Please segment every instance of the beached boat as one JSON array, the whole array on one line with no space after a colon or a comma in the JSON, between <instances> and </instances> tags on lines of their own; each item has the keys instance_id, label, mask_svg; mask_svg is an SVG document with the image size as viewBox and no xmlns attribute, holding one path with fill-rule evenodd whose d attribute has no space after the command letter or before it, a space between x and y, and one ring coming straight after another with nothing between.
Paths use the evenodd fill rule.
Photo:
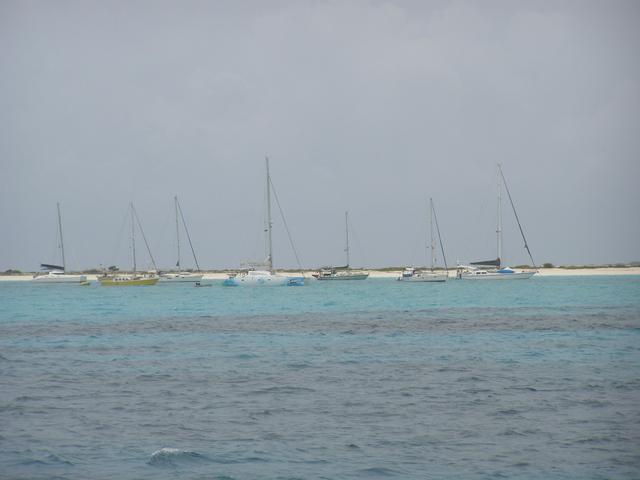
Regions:
<instances>
[{"instance_id":1,"label":"beached boat","mask_svg":"<svg viewBox=\"0 0 640 480\"><path fill-rule=\"evenodd\" d=\"M409 282L445 282L448 278L448 270L442 241L432 199L430 197L430 225L431 241L430 245L431 259L431 263L430 270L424 269L416 269L412 267L407 267L397 279L398 281ZM436 228L445 266L445 271L435 271L436 257L436 250L434 232L433 226L435 218Z\"/></svg>"},{"instance_id":2,"label":"beached boat","mask_svg":"<svg viewBox=\"0 0 640 480\"><path fill-rule=\"evenodd\" d=\"M265 260L261 265L262 269L256 269L254 265L231 274L224 280L223 285L228 286L300 286L304 285L304 277L302 274L294 276L279 274L274 271L273 266L272 232L271 209L271 192L272 184L269 169L269 159L266 157L266 222L265 229L267 244L267 255Z\"/></svg>"},{"instance_id":3,"label":"beached boat","mask_svg":"<svg viewBox=\"0 0 640 480\"><path fill-rule=\"evenodd\" d=\"M130 205L131 231L131 245L133 269L131 273L105 274L97 279L102 286L141 286L154 285L158 282L159 278L156 273L157 268L149 247L147 240L132 202ZM135 229L136 222L137 223L147 249L149 256L154 267L153 271L145 273L137 273L136 256Z\"/></svg>"},{"instance_id":4,"label":"beached boat","mask_svg":"<svg viewBox=\"0 0 640 480\"><path fill-rule=\"evenodd\" d=\"M175 215L176 227L176 239L177 259L176 266L178 271L161 273L159 281L161 284L170 283L190 283L200 282L203 278L203 274L199 273L200 270L191 239L187 227L177 196L174 196ZM198 272L180 271L181 266L180 245L180 232L179 217L181 218L193 256L196 267Z\"/></svg>"},{"instance_id":5,"label":"beached boat","mask_svg":"<svg viewBox=\"0 0 640 480\"><path fill-rule=\"evenodd\" d=\"M346 265L334 267L321 267L317 273L311 275L318 280L326 281L331 280L341 281L344 280L366 280L369 276L369 271L350 269L350 257L348 212L345 212L345 222L346 242L346 246L345 250L346 254Z\"/></svg>"},{"instance_id":6,"label":"beached boat","mask_svg":"<svg viewBox=\"0 0 640 480\"><path fill-rule=\"evenodd\" d=\"M88 281L85 275L75 274L70 274L66 273L66 264L61 217L60 206L59 201L57 205L59 250L60 249L62 261L62 265L46 264L41 264L41 269L47 273L45 274L33 276L32 282L41 284L58 283L69 283L74 284Z\"/></svg>"},{"instance_id":7,"label":"beached boat","mask_svg":"<svg viewBox=\"0 0 640 480\"><path fill-rule=\"evenodd\" d=\"M469 280L505 280L528 279L536 274L537 270L518 216L500 164L497 164L497 226L496 230L497 240L497 259L474 262L468 265L459 265L457 269L456 275L458 279ZM530 257L534 270L516 270L502 265L502 248L503 244L502 237L502 187L503 183L508 196L524 243L524 246Z\"/></svg>"}]
</instances>

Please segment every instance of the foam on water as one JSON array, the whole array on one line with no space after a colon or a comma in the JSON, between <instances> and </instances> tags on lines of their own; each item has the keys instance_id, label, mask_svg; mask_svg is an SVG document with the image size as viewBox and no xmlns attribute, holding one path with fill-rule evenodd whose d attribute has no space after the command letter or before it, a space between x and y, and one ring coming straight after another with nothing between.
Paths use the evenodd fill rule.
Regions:
<instances>
[{"instance_id":1,"label":"foam on water","mask_svg":"<svg viewBox=\"0 0 640 480\"><path fill-rule=\"evenodd\" d=\"M206 457L196 452L172 448L164 447L152 453L148 462L150 465L167 467L166 466L174 467L181 464L194 462L207 461Z\"/></svg>"}]
</instances>

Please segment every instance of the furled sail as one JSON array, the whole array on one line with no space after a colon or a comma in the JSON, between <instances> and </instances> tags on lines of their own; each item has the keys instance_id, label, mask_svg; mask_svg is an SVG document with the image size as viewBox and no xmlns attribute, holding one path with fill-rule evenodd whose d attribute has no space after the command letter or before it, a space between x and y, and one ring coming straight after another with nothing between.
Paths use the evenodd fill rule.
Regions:
<instances>
[{"instance_id":1,"label":"furled sail","mask_svg":"<svg viewBox=\"0 0 640 480\"><path fill-rule=\"evenodd\" d=\"M500 258L496 258L498 259L482 261L475 262L471 262L471 265L476 266L490 267L494 267L499 268L501 264L501 262Z\"/></svg>"},{"instance_id":2,"label":"furled sail","mask_svg":"<svg viewBox=\"0 0 640 480\"><path fill-rule=\"evenodd\" d=\"M51 264L41 264L40 266L42 271L60 271L64 272L65 268L62 266L55 265Z\"/></svg>"}]
</instances>

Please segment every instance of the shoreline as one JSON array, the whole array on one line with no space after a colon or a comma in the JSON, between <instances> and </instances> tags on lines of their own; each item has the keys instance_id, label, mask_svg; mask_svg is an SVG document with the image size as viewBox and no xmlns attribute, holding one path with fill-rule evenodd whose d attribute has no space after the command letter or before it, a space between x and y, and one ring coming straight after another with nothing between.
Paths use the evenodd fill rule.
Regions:
<instances>
[{"instance_id":1,"label":"shoreline","mask_svg":"<svg viewBox=\"0 0 640 480\"><path fill-rule=\"evenodd\" d=\"M606 267L584 268L565 268L555 267L553 268L539 268L537 276L545 277L572 276L629 276L640 275L640 267ZM370 278L396 278L401 274L401 270L377 270L373 269L368 271L370 272ZM5 281L11 281L15 282L28 281L33 278L33 274L22 274L20 275L0 275L0 282ZM228 274L221 272L206 272L205 270L203 280L222 280L227 278ZM86 274L87 280L92 281L97 281L98 274ZM306 270L302 272L306 278L312 278L311 274L316 272L316 270ZM281 273L298 273L300 272L289 270L277 270ZM449 278L455 277L455 269L449 271Z\"/></svg>"}]
</instances>

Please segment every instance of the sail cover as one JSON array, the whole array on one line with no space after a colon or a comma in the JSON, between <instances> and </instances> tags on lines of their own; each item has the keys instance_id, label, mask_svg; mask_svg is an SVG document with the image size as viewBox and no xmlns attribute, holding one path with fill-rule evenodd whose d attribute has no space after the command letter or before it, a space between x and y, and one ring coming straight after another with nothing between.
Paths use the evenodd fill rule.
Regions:
<instances>
[{"instance_id":1,"label":"sail cover","mask_svg":"<svg viewBox=\"0 0 640 480\"><path fill-rule=\"evenodd\" d=\"M501 262L500 258L496 258L498 259L482 261L475 262L471 262L471 265L477 266L494 267L499 268L501 264Z\"/></svg>"},{"instance_id":2,"label":"sail cover","mask_svg":"<svg viewBox=\"0 0 640 480\"><path fill-rule=\"evenodd\" d=\"M63 271L65 270L63 266L61 266L50 264L41 264L40 266L42 271L55 271L55 270L59 271Z\"/></svg>"}]
</instances>

